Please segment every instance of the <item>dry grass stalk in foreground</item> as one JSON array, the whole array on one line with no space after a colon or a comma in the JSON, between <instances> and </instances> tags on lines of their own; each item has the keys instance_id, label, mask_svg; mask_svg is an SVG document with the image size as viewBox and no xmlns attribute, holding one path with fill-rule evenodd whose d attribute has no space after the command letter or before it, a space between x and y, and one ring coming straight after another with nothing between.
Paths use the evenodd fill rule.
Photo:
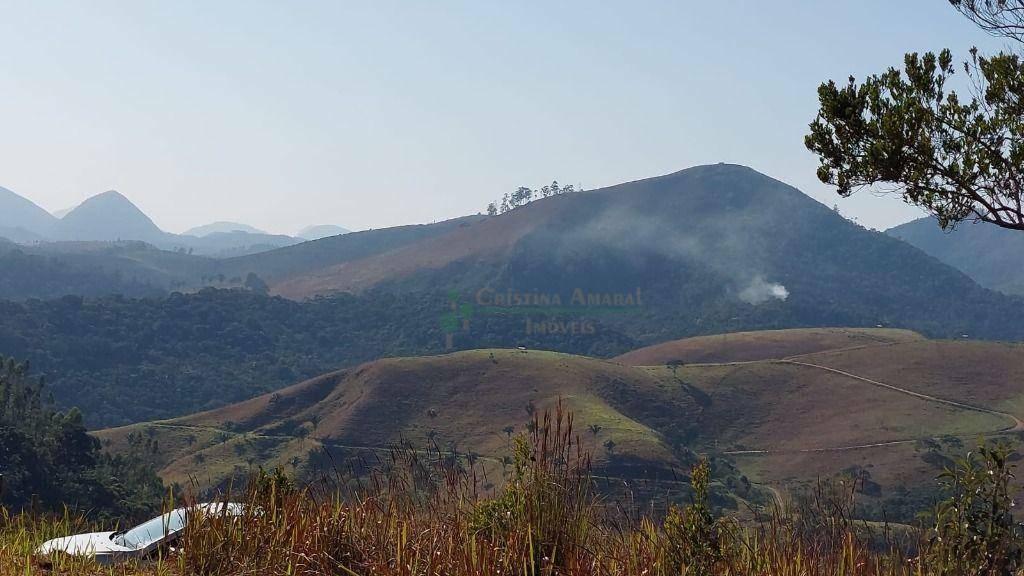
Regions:
<instances>
[{"instance_id":1,"label":"dry grass stalk in foreground","mask_svg":"<svg viewBox=\"0 0 1024 576\"><path fill-rule=\"evenodd\" d=\"M428 457L420 451L395 449L385 471L364 482L327 483L299 490L281 474L263 475L251 483L245 495L248 513L242 520L190 524L181 541L180 550L167 558L105 569L83 563L57 563L56 574L284 575L437 576L640 575L867 575L1014 574L1019 564L1021 534L1008 516L1005 483L1009 470L998 449L974 454L948 476L955 488L975 501L959 500L944 516L941 507L934 527L920 541L921 556L908 560L897 552L873 553L844 503L829 497L806 509L777 510L753 527L714 517L707 505L709 467L705 461L692 472L693 502L684 509L672 509L663 521L618 513L602 503L592 487L587 458L573 434L572 417L559 409L536 420L531 437L517 439L514 462L499 493L481 496L475 468L438 448ZM0 576L45 573L28 561L32 547L44 538L86 528L70 517L49 523L22 516L2 518L0 529Z\"/></svg>"}]
</instances>

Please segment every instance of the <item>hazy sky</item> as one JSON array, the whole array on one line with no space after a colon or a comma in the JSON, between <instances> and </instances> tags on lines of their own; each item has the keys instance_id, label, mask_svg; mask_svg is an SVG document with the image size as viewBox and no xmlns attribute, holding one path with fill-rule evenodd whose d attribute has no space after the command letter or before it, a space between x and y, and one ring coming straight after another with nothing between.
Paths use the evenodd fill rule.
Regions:
<instances>
[{"instance_id":1,"label":"hazy sky","mask_svg":"<svg viewBox=\"0 0 1024 576\"><path fill-rule=\"evenodd\" d=\"M334 223L355 229L431 221L481 211L487 202L520 185L539 186L554 179L593 188L719 161L745 164L796 186L831 206L839 199L813 176L817 160L801 145L806 126L817 110L815 89L822 80L876 72L901 62L904 51L950 48L961 57L972 44L989 50L1000 47L941 0L722 2L365 2L54 2L4 0L0 18L0 183L52 210L68 207L95 193L117 188L167 230L176 232L214 220L229 219L288 234L307 224ZM881 229L917 216L899 201L864 196L839 203L842 212Z\"/></svg>"}]
</instances>

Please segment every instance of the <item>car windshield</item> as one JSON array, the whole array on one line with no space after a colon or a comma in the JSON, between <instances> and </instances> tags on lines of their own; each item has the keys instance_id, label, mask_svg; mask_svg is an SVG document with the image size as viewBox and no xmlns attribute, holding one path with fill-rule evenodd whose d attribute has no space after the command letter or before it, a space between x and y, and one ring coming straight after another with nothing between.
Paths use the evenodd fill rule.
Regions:
<instances>
[{"instance_id":1,"label":"car windshield","mask_svg":"<svg viewBox=\"0 0 1024 576\"><path fill-rule=\"evenodd\" d=\"M180 531L186 525L186 509L180 508L145 522L127 531L113 536L116 544L129 548L138 549L146 547L162 539L166 536Z\"/></svg>"}]
</instances>

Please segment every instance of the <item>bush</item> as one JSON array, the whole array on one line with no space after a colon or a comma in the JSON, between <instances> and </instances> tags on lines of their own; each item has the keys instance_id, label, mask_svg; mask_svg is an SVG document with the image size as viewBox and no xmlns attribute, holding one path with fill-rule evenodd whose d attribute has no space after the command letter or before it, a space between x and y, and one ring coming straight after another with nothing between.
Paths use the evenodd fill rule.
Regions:
<instances>
[{"instance_id":1,"label":"bush","mask_svg":"<svg viewBox=\"0 0 1024 576\"><path fill-rule=\"evenodd\" d=\"M1011 486L1014 465L1008 463L1012 451L1007 444L980 445L942 473L939 478L950 497L937 506L926 555L930 565L934 566L937 574L963 574L1016 575L1024 559L1024 527L1013 518L1014 501Z\"/></svg>"}]
</instances>

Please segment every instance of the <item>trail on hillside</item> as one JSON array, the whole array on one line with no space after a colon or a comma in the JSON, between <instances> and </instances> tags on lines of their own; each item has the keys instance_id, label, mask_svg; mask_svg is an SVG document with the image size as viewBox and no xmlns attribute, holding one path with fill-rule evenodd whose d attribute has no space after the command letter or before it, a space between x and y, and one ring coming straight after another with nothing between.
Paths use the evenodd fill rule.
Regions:
<instances>
[{"instance_id":1,"label":"trail on hillside","mask_svg":"<svg viewBox=\"0 0 1024 576\"><path fill-rule=\"evenodd\" d=\"M1012 414L996 410L921 393L861 376L845 371L821 365L805 362L785 359L777 362L805 366L823 370L838 374L924 400L952 406L964 409L1008 418L1014 422L1013 426L997 431L999 433L1024 431L1024 421Z\"/></svg>"},{"instance_id":2,"label":"trail on hillside","mask_svg":"<svg viewBox=\"0 0 1024 576\"><path fill-rule=\"evenodd\" d=\"M1012 421L1012 425L993 431L983 433L983 435L994 435L1024 431L1024 422L1014 414L922 393L862 376L846 371L818 364L796 360L810 356L858 349L891 346L905 342L890 342L873 345L864 345L815 353L795 355L790 357L761 361L779 364L788 364L826 371L930 402L937 403L961 409L1002 417ZM761 449L726 451L722 453L729 455L762 455L812 453L837 452L884 447L914 443L930 437L922 437L853 445L799 449ZM721 365L746 364L745 363L722 363Z\"/></svg>"},{"instance_id":3,"label":"trail on hillside","mask_svg":"<svg viewBox=\"0 0 1024 576\"><path fill-rule=\"evenodd\" d=\"M437 452L431 449L415 449L402 447L398 444L391 446L375 446L347 444L320 437L279 434L268 434L257 431L233 431L206 425L190 425L153 422L155 423L143 423L145 427L213 433L239 438L250 439L267 439L289 441L306 441L327 447L359 451L382 452L387 453L396 449L407 450L412 450L418 454L432 454ZM476 455L481 460L490 461L501 465L501 459L480 455ZM200 450L195 453L223 444L221 442ZM185 457L180 457L168 463L167 467Z\"/></svg>"},{"instance_id":4,"label":"trail on hillside","mask_svg":"<svg viewBox=\"0 0 1024 576\"><path fill-rule=\"evenodd\" d=\"M379 458L380 453L388 454L396 450L409 451L419 454L432 456L445 450L439 447L435 449L418 449L396 445L386 446L355 445L342 443L323 438L289 435L267 434L256 431L239 432L206 425L173 424L165 422L154 422L143 424L148 427L197 432L211 432L235 438L254 439L272 439L288 441L303 440L329 448L369 452ZM602 474L594 474L595 479L607 482L621 482L628 486L628 482L639 481L661 485L665 484L689 487L692 482L688 479L680 479L660 478L650 479ZM210 448L214 448L224 443L219 442L215 444L169 461L162 469L167 469L184 459L189 458ZM477 460L504 467L503 458L476 454ZM782 502L781 493L770 487L766 487L774 496L778 503Z\"/></svg>"}]
</instances>

